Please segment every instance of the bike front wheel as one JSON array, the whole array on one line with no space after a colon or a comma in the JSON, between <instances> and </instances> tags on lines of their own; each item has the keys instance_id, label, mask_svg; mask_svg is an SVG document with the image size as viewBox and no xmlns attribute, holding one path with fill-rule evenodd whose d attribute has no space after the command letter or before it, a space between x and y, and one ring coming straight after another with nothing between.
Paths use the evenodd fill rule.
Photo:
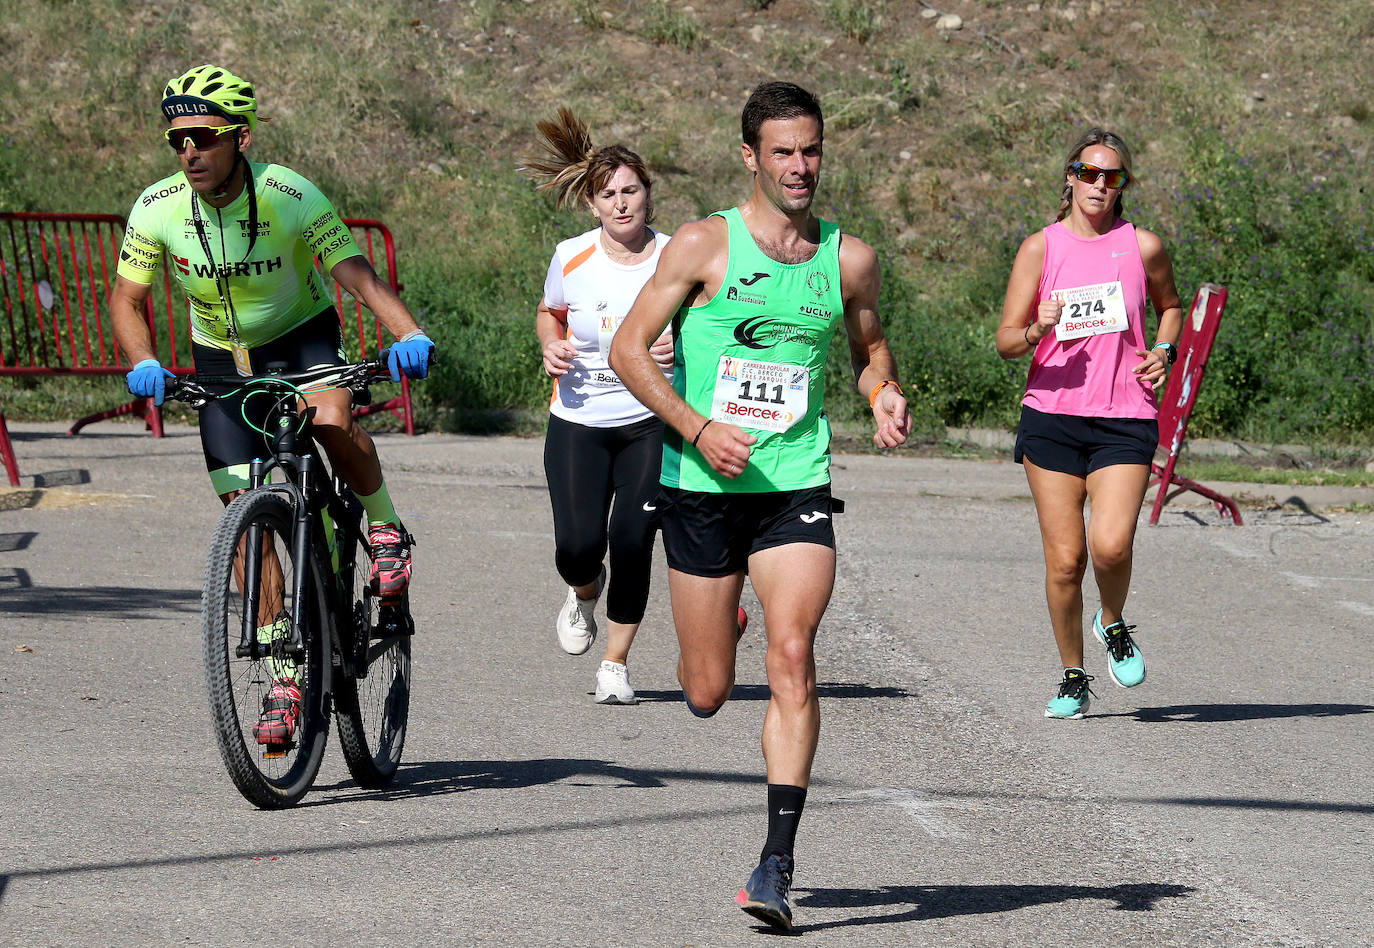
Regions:
<instances>
[{"instance_id":1,"label":"bike front wheel","mask_svg":"<svg viewBox=\"0 0 1374 948\"><path fill-rule=\"evenodd\" d=\"M391 781L399 766L406 736L411 684L411 621L407 594L400 602L383 605L370 586L372 560L359 517L352 518L346 530L340 525L339 543L347 600L351 605L350 621L340 622L340 645L349 652L352 677L346 671L335 680L336 720L340 742L350 774L364 788L380 788Z\"/></svg>"},{"instance_id":2,"label":"bike front wheel","mask_svg":"<svg viewBox=\"0 0 1374 948\"><path fill-rule=\"evenodd\" d=\"M212 541L202 602L204 656L210 709L217 742L230 777L245 799L266 810L292 806L307 792L317 775L328 736L328 693L330 668L327 652L329 612L322 577L315 563L296 563L291 547L295 505L287 493L267 488L245 492L227 507ZM268 694L276 683L294 684L300 695L299 714L287 741L260 742L254 728L260 723ZM299 611L304 616L304 652L289 652L289 627ZM246 617L249 637L259 641L269 654L253 657L239 656ZM305 603L294 602L295 574L305 569ZM260 576L254 602L250 606L245 577L254 569ZM258 548L257 565L248 563L251 544Z\"/></svg>"}]
</instances>

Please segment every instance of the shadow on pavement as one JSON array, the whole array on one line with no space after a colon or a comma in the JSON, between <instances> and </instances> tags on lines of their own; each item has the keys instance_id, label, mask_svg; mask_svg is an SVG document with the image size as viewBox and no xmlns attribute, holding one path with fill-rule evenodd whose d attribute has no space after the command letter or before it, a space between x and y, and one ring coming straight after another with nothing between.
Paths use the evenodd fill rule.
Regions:
<instances>
[{"instance_id":1,"label":"shadow on pavement","mask_svg":"<svg viewBox=\"0 0 1374 948\"><path fill-rule=\"evenodd\" d=\"M38 533L30 531L10 533L0 533L0 552L12 552L21 551L27 548Z\"/></svg>"},{"instance_id":2,"label":"shadow on pavement","mask_svg":"<svg viewBox=\"0 0 1374 948\"><path fill-rule=\"evenodd\" d=\"M580 814L565 822L498 827L483 826L460 832L407 836L371 841L352 839L274 849L270 840L258 847L169 856L152 855L107 861L69 862L59 866L27 868L0 873L0 899L4 896L9 883L15 880L67 877L89 873L122 872L216 864L229 864L266 855L313 855L460 846L464 843L502 838L557 837L565 833L581 834L589 829L616 830L634 826L673 825L696 820L715 820L757 813L757 803L746 806L702 809L666 813L589 819Z\"/></svg>"},{"instance_id":3,"label":"shadow on pavement","mask_svg":"<svg viewBox=\"0 0 1374 948\"><path fill-rule=\"evenodd\" d=\"M0 591L18 588L28 588L32 586L32 581L27 571L22 568L0 567Z\"/></svg>"},{"instance_id":4,"label":"shadow on pavement","mask_svg":"<svg viewBox=\"0 0 1374 948\"><path fill-rule=\"evenodd\" d=\"M1152 911L1161 899L1184 897L1197 890L1185 885L1156 883L1129 883L1111 886L1041 885L1027 884L885 886L879 889L794 889L798 907L858 909L892 907L900 910L885 914L863 915L839 921L796 926L794 934L863 925L885 924L1012 911L1027 907L1091 899L1115 902L1111 909L1130 911Z\"/></svg>"},{"instance_id":5,"label":"shadow on pavement","mask_svg":"<svg viewBox=\"0 0 1374 948\"><path fill-rule=\"evenodd\" d=\"M329 799L306 799L299 807L423 797L476 790L499 789L518 789L560 782L567 786L584 786L608 789L631 788L663 788L673 781L760 784L764 778L758 774L741 774L720 771L637 769L593 759L556 759L509 761L461 761L402 764L393 783L385 788L358 793L356 784L349 780L327 786L320 784L314 788L320 791L341 791L340 795Z\"/></svg>"},{"instance_id":6,"label":"shadow on pavement","mask_svg":"<svg viewBox=\"0 0 1374 948\"><path fill-rule=\"evenodd\" d=\"M1374 713L1374 706L1361 704L1269 704L1215 703L1166 706L1151 708L1141 708L1135 711L1106 714L1092 714L1093 718L1130 717L1142 723L1188 722L1209 723L1299 717L1330 717Z\"/></svg>"},{"instance_id":7,"label":"shadow on pavement","mask_svg":"<svg viewBox=\"0 0 1374 948\"><path fill-rule=\"evenodd\" d=\"M3 607L8 614L23 613L49 616L68 615L85 616L93 611L111 615L124 615L141 618L155 618L169 611L193 614L200 613L201 595L200 590L161 590L110 586L62 587L28 585L17 591L6 591Z\"/></svg>"},{"instance_id":8,"label":"shadow on pavement","mask_svg":"<svg viewBox=\"0 0 1374 948\"><path fill-rule=\"evenodd\" d=\"M41 488L64 487L91 483L91 476L89 471L85 469L66 469L49 472L33 474L34 487Z\"/></svg>"},{"instance_id":9,"label":"shadow on pavement","mask_svg":"<svg viewBox=\"0 0 1374 948\"><path fill-rule=\"evenodd\" d=\"M1374 803L1348 803L1302 800L1291 800L1237 797L1116 797L1119 801L1135 803L1177 805L1183 806L1316 812L1347 813L1363 813L1374 814Z\"/></svg>"},{"instance_id":10,"label":"shadow on pavement","mask_svg":"<svg viewBox=\"0 0 1374 948\"><path fill-rule=\"evenodd\" d=\"M906 698L914 696L911 692L899 687L840 682L821 682L816 686L820 698L854 699L865 698ZM772 693L766 684L736 684L730 695L730 701L768 701ZM636 697L642 702L684 702L684 697L681 689L665 690L635 690Z\"/></svg>"}]
</instances>

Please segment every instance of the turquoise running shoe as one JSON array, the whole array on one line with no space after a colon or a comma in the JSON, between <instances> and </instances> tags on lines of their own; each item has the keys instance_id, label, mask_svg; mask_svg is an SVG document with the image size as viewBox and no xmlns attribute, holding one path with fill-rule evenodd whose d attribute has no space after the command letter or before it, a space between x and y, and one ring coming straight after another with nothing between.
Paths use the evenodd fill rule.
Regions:
<instances>
[{"instance_id":1,"label":"turquoise running shoe","mask_svg":"<svg viewBox=\"0 0 1374 948\"><path fill-rule=\"evenodd\" d=\"M1107 650L1109 659L1108 666L1109 674L1115 683L1123 687L1132 687L1144 682L1146 675L1146 668L1142 653L1130 634L1136 627L1124 625L1124 621L1119 620L1104 628L1101 622L1102 612L1100 608L1094 616L1093 625L1094 634Z\"/></svg>"},{"instance_id":2,"label":"turquoise running shoe","mask_svg":"<svg viewBox=\"0 0 1374 948\"><path fill-rule=\"evenodd\" d=\"M1088 709L1092 693L1088 683L1095 679L1080 668L1066 668L1064 673L1057 696L1050 700L1045 710L1045 718L1081 719Z\"/></svg>"}]
</instances>

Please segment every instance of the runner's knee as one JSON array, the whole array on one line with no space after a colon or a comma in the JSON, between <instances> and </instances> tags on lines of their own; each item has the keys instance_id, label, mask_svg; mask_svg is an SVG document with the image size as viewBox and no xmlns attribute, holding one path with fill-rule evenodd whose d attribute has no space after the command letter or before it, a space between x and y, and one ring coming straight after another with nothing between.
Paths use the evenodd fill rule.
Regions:
<instances>
[{"instance_id":1,"label":"runner's knee","mask_svg":"<svg viewBox=\"0 0 1374 948\"><path fill-rule=\"evenodd\" d=\"M716 714L728 699L732 687L732 683L702 685L694 682L685 682L683 686L684 698L689 709L696 717L708 718Z\"/></svg>"}]
</instances>

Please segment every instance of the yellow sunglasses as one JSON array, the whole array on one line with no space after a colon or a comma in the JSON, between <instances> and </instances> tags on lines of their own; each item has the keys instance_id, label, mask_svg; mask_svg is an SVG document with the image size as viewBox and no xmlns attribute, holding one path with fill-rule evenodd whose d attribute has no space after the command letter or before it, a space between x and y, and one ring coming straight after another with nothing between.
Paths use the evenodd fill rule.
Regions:
<instances>
[{"instance_id":1,"label":"yellow sunglasses","mask_svg":"<svg viewBox=\"0 0 1374 948\"><path fill-rule=\"evenodd\" d=\"M163 133L169 144L178 154L184 151L188 140L199 150L208 150L221 142L223 134L246 127L240 124L224 126L190 126L170 127Z\"/></svg>"}]
</instances>

